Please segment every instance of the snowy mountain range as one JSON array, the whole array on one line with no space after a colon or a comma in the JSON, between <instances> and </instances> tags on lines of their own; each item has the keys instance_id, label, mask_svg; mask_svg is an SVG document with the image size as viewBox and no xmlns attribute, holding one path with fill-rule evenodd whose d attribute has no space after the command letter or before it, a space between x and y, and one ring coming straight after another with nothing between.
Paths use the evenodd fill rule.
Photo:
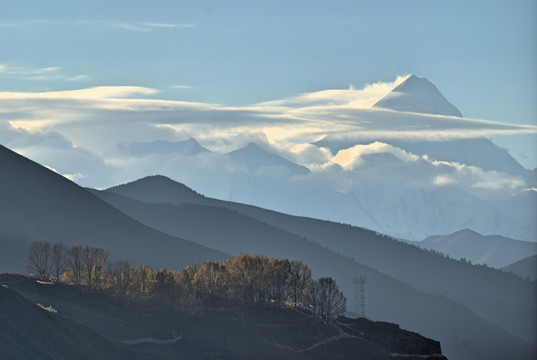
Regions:
<instances>
[{"instance_id":1,"label":"snowy mountain range","mask_svg":"<svg viewBox=\"0 0 537 360\"><path fill-rule=\"evenodd\" d=\"M361 226L399 238L417 241L433 235L453 233L462 229L469 229L484 235L499 235L518 240L533 242L537 240L537 171L525 169L505 150L483 137L453 138L432 135L428 138L381 137L364 134L349 133L343 136L328 134L318 141L291 148L260 140L228 153L211 152L192 138L181 142L132 143L129 150L147 166L145 173L139 172L137 178L153 173L167 175L204 194L222 199L251 204L287 213L313 217ZM417 121L427 116L428 121L447 121L445 116L458 118L462 115L438 90L429 80L415 76L411 76L376 103L371 112L360 112L355 116L363 116L371 122L386 121L391 123ZM152 163L164 163L165 167L153 167ZM436 119L434 114L444 116ZM348 121L353 121L350 113Z\"/></svg>"}]
</instances>

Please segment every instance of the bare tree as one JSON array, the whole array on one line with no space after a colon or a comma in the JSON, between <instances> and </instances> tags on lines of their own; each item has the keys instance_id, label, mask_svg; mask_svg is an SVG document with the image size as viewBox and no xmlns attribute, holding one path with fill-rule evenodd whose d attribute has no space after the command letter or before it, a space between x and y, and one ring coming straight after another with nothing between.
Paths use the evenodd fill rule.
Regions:
<instances>
[{"instance_id":1,"label":"bare tree","mask_svg":"<svg viewBox=\"0 0 537 360\"><path fill-rule=\"evenodd\" d=\"M86 246L82 251L82 266L83 276L85 283L89 288L93 288L101 286L101 282L103 278L104 273L106 264L109 254L108 252L101 248Z\"/></svg>"},{"instance_id":2,"label":"bare tree","mask_svg":"<svg viewBox=\"0 0 537 360\"><path fill-rule=\"evenodd\" d=\"M41 279L45 279L49 277L51 270L51 248L50 243L43 241L34 241L30 246L27 255L28 266L30 270L36 273Z\"/></svg>"},{"instance_id":3,"label":"bare tree","mask_svg":"<svg viewBox=\"0 0 537 360\"><path fill-rule=\"evenodd\" d=\"M52 272L56 279L58 281L66 269L68 264L68 257L69 253L65 245L61 242L56 242L52 247L51 258Z\"/></svg>"},{"instance_id":4,"label":"bare tree","mask_svg":"<svg viewBox=\"0 0 537 360\"><path fill-rule=\"evenodd\" d=\"M134 282L134 269L127 260L120 260L109 265L107 269L107 273L111 288L114 294L122 299L126 298L130 291Z\"/></svg>"},{"instance_id":5,"label":"bare tree","mask_svg":"<svg viewBox=\"0 0 537 360\"><path fill-rule=\"evenodd\" d=\"M324 319L332 319L339 315L344 313L345 311L346 300L335 281L330 277L323 277L314 282L314 313Z\"/></svg>"},{"instance_id":6,"label":"bare tree","mask_svg":"<svg viewBox=\"0 0 537 360\"><path fill-rule=\"evenodd\" d=\"M73 284L78 285L82 285L82 246L78 243L73 245L69 252L68 263L68 270L69 268L68 276L68 280Z\"/></svg>"},{"instance_id":7,"label":"bare tree","mask_svg":"<svg viewBox=\"0 0 537 360\"><path fill-rule=\"evenodd\" d=\"M288 286L287 290L289 299L295 308L308 306L313 281L312 278L311 271L308 266L299 260L294 260L290 262L290 267L288 281Z\"/></svg>"}]
</instances>

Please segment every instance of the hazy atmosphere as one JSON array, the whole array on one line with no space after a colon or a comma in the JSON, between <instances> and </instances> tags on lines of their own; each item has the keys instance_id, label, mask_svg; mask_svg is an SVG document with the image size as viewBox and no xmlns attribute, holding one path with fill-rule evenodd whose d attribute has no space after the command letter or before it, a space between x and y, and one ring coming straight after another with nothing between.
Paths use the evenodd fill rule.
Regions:
<instances>
[{"instance_id":1,"label":"hazy atmosphere","mask_svg":"<svg viewBox=\"0 0 537 360\"><path fill-rule=\"evenodd\" d=\"M537 3L533 1L176 1L20 1L3 3L0 10L0 283L0 348L0 359L6 358L195 358L324 359L329 357L376 359L534 359L537 352L537 71Z\"/></svg>"}]
</instances>

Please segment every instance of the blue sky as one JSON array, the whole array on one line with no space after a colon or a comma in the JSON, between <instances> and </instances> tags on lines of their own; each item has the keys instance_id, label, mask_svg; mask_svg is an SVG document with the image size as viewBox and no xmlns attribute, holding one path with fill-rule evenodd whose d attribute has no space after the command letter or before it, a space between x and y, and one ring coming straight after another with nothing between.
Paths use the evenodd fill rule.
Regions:
<instances>
[{"instance_id":1,"label":"blue sky","mask_svg":"<svg viewBox=\"0 0 537 360\"><path fill-rule=\"evenodd\" d=\"M533 1L190 1L20 1L2 2L0 13L0 92L34 92L74 90L100 86L136 86L159 90L145 93L143 97L234 106L244 106L329 89L348 89L351 84L358 89L375 82L393 82L397 75L414 74L426 77L467 117L515 124L537 125L537 3ZM508 150L528 167L537 166L536 135L495 135L494 140Z\"/></svg>"}]
</instances>

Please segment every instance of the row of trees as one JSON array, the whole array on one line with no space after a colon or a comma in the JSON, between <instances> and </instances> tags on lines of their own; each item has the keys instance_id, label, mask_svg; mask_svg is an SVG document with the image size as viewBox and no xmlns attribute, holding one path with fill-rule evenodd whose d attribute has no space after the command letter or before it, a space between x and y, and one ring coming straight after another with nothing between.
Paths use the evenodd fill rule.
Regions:
<instances>
[{"instance_id":1,"label":"row of trees","mask_svg":"<svg viewBox=\"0 0 537 360\"><path fill-rule=\"evenodd\" d=\"M61 243L33 242L28 252L28 265L39 277L46 278L52 276L67 283L108 290L119 298L143 301L152 300L174 306L187 307L198 306L211 299L228 299L246 304L268 305L278 307L292 307L308 310L320 317L330 319L344 312L346 300L333 278L327 277L314 280L308 266L301 261L278 258L268 258L263 255L254 255L242 254L220 262L208 261L201 265L189 265L181 271L164 269L156 271L146 266L132 266L127 259L114 262L108 262L108 252L103 249L75 244L69 250Z\"/></svg>"}]
</instances>

